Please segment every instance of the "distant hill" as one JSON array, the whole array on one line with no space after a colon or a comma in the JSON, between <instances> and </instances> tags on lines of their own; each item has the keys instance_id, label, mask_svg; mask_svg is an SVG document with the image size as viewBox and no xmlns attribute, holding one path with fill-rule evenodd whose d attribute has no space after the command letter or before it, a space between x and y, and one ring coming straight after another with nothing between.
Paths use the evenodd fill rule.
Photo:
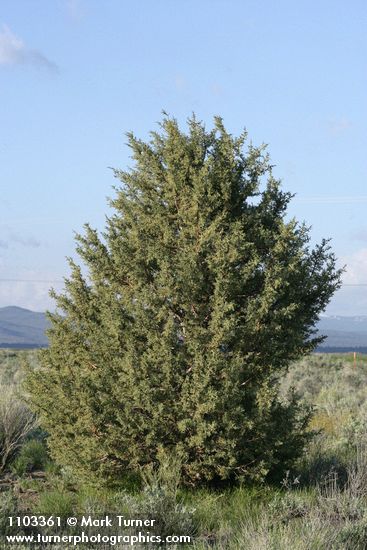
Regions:
<instances>
[{"instance_id":1,"label":"distant hill","mask_svg":"<svg viewBox=\"0 0 367 550\"><path fill-rule=\"evenodd\" d=\"M0 308L0 348L29 348L44 347L48 345L48 341L45 335L45 331L48 325L45 313L39 312L35 312L22 308L14 306ZM358 351L362 353L367 353L367 315L365 316L353 316L349 317L339 316L325 316L321 318L318 325L319 333L328 336L322 345L316 350L320 352L339 352Z\"/></svg>"},{"instance_id":2,"label":"distant hill","mask_svg":"<svg viewBox=\"0 0 367 550\"><path fill-rule=\"evenodd\" d=\"M346 332L361 333L367 334L367 315L351 316L329 316L325 315L320 318L319 325L320 330L334 330Z\"/></svg>"},{"instance_id":3,"label":"distant hill","mask_svg":"<svg viewBox=\"0 0 367 550\"><path fill-rule=\"evenodd\" d=\"M34 312L20 307L12 306L0 308L0 348L31 348L44 347L48 345L48 341L45 333L48 323L45 313L39 312Z\"/></svg>"},{"instance_id":4,"label":"distant hill","mask_svg":"<svg viewBox=\"0 0 367 550\"><path fill-rule=\"evenodd\" d=\"M319 332L327 337L318 350L327 352L339 347L339 351L360 351L367 354L367 315L365 316L325 316L321 318L318 324Z\"/></svg>"}]
</instances>

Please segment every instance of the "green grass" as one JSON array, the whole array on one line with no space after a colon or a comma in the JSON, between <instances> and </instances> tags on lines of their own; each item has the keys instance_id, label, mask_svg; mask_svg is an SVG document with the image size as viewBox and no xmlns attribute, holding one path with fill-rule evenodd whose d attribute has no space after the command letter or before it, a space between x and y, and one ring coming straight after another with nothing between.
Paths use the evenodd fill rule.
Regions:
<instances>
[{"instance_id":1,"label":"green grass","mask_svg":"<svg viewBox=\"0 0 367 550\"><path fill-rule=\"evenodd\" d=\"M300 399L314 409L309 429L316 432L313 440L281 484L235 487L224 490L199 489L194 491L178 488L169 471L158 479L145 479L145 486L141 490L128 477L113 489L80 486L70 473L48 464L46 484L24 479L19 481L24 490L33 489L32 497L27 503L27 493L14 490L14 494L0 494L0 511L15 510L20 507L34 513L87 514L102 516L107 513L138 517L142 514L157 514L159 529L166 533L173 529L176 534L193 533L195 542L191 547L197 550L211 549L246 550L365 550L367 543L367 356L357 356L357 365L355 369L352 354L315 354L294 364L282 381L284 396L291 386L295 387ZM18 359L31 352L10 352L0 350L0 373L4 380L17 384L21 377ZM30 454L33 459L37 454L34 450ZM32 353L32 360L36 362L36 354ZM26 448L23 454L29 454Z\"/></svg>"},{"instance_id":2,"label":"green grass","mask_svg":"<svg viewBox=\"0 0 367 550\"><path fill-rule=\"evenodd\" d=\"M22 364L25 360L30 363L31 366L37 366L39 350L35 349L29 350L0 349L0 384L9 385L20 383L23 377L23 373Z\"/></svg>"}]
</instances>

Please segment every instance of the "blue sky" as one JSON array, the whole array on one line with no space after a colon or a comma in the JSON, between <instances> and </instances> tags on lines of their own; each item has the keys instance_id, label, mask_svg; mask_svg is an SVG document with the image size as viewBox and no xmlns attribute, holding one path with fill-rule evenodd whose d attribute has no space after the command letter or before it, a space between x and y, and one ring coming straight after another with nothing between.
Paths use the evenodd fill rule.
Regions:
<instances>
[{"instance_id":1,"label":"blue sky","mask_svg":"<svg viewBox=\"0 0 367 550\"><path fill-rule=\"evenodd\" d=\"M210 127L214 115L221 114L228 129L237 135L245 126L254 144L267 143L277 177L282 178L284 189L297 193L288 213L312 226L313 243L329 236L340 262L349 266L343 280L349 284L367 283L367 185L367 109L367 5L363 0L279 1L215 0L1 0L0 23L0 306L17 305L42 310L53 305L48 296L49 283L24 281L58 281L69 272L65 257L74 254L73 230L80 231L86 221L102 230L107 209L106 197L112 195L113 176L109 167L125 168L131 163L124 133L131 130L144 139L160 119L163 108L183 124L192 111ZM329 314L367 314L367 287L343 287L328 307Z\"/></svg>"}]
</instances>

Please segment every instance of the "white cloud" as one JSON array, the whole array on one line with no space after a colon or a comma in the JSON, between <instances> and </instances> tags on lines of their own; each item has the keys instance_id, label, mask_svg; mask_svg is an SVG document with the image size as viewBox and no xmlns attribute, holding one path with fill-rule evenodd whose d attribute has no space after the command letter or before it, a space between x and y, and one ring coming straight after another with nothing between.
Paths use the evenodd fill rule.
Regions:
<instances>
[{"instance_id":1,"label":"white cloud","mask_svg":"<svg viewBox=\"0 0 367 550\"><path fill-rule=\"evenodd\" d=\"M346 265L346 271L343 277L343 282L349 285L356 284L367 284L367 248L363 248L351 254L340 258L340 263ZM367 285L366 287L366 294L367 292Z\"/></svg>"},{"instance_id":2,"label":"white cloud","mask_svg":"<svg viewBox=\"0 0 367 550\"><path fill-rule=\"evenodd\" d=\"M2 231L2 239L0 239L0 248L9 248L13 246L18 244L25 247L30 248L39 248L42 243L37 239L31 235L23 236L8 230L5 230L6 236L3 235L4 231Z\"/></svg>"},{"instance_id":3,"label":"white cloud","mask_svg":"<svg viewBox=\"0 0 367 550\"><path fill-rule=\"evenodd\" d=\"M30 309L34 311L43 311L47 309L55 309L55 304L54 300L50 298L49 293L50 288L54 288L56 291L60 291L64 288L64 283L59 275L55 275L52 271L46 271L18 268L8 272L8 263L4 260L0 258L0 307L9 306L13 305Z\"/></svg>"},{"instance_id":4,"label":"white cloud","mask_svg":"<svg viewBox=\"0 0 367 550\"><path fill-rule=\"evenodd\" d=\"M41 242L37 239L31 236L25 237L20 236L15 234L11 234L10 237L10 241L14 243L20 244L23 246L33 248L37 248L41 246Z\"/></svg>"},{"instance_id":5,"label":"white cloud","mask_svg":"<svg viewBox=\"0 0 367 550\"><path fill-rule=\"evenodd\" d=\"M31 65L54 72L58 70L57 65L44 56L40 51L28 48L21 39L14 34L5 24L0 31L0 65Z\"/></svg>"},{"instance_id":6,"label":"white cloud","mask_svg":"<svg viewBox=\"0 0 367 550\"><path fill-rule=\"evenodd\" d=\"M342 277L343 286L335 294L325 312L330 315L344 315L348 316L359 315L367 315L367 248L361 248L355 252L339 258L338 262L338 266L346 265L346 270Z\"/></svg>"},{"instance_id":7,"label":"white cloud","mask_svg":"<svg viewBox=\"0 0 367 550\"><path fill-rule=\"evenodd\" d=\"M47 309L55 309L55 304L49 295L49 290L52 285L48 284L18 281L0 281L0 307L11 306L17 306L22 307L36 311L43 311Z\"/></svg>"},{"instance_id":8,"label":"white cloud","mask_svg":"<svg viewBox=\"0 0 367 550\"><path fill-rule=\"evenodd\" d=\"M344 286L336 292L327 308L325 312L328 315L341 315L346 316L367 315L367 287L362 287Z\"/></svg>"}]
</instances>

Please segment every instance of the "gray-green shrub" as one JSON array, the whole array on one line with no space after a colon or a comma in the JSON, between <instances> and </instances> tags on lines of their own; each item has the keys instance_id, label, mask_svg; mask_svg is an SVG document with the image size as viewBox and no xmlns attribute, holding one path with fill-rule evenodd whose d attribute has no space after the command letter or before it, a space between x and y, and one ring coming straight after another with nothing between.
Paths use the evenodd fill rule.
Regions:
<instances>
[{"instance_id":1,"label":"gray-green shrub","mask_svg":"<svg viewBox=\"0 0 367 550\"><path fill-rule=\"evenodd\" d=\"M13 386L0 386L0 473L5 470L19 450L27 437L35 427L36 423L35 417L30 411L27 406L19 397Z\"/></svg>"}]
</instances>

